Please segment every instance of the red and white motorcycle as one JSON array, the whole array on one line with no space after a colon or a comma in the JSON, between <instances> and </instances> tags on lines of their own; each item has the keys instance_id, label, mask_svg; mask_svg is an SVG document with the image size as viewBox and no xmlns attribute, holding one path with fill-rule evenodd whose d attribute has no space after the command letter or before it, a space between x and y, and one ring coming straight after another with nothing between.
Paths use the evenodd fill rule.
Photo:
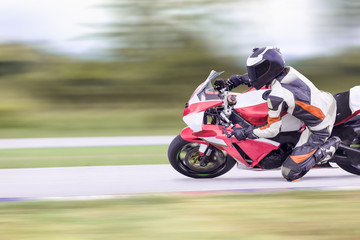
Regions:
<instances>
[{"instance_id":1,"label":"red and white motorcycle","mask_svg":"<svg viewBox=\"0 0 360 240\"><path fill-rule=\"evenodd\" d=\"M274 138L269 139L261 138L253 140L238 141L235 137L231 136L234 127L247 127L251 125L259 126L266 123L268 110L266 99L269 90L264 88L259 90L251 89L242 93L231 93L225 90L215 91L211 82L224 72L211 71L207 79L196 89L187 103L183 115L183 120L188 125L171 143L168 150L169 161L173 168L182 174L194 178L211 178L219 176L229 171L237 163L239 168L248 169L272 169L279 168L291 152L298 141L304 125L300 120L289 114L283 113L281 132ZM346 92L333 95L337 101L338 109L337 119L332 134L340 137L343 141L333 157L329 162L334 162L344 170L360 176L360 85ZM327 162L326 166L331 167Z\"/></svg>"}]
</instances>

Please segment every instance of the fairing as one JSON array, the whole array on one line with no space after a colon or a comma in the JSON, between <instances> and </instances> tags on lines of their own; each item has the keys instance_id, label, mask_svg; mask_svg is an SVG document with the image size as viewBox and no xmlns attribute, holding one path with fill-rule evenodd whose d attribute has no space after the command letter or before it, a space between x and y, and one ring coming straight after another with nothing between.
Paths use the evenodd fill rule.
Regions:
<instances>
[{"instance_id":1,"label":"fairing","mask_svg":"<svg viewBox=\"0 0 360 240\"><path fill-rule=\"evenodd\" d=\"M184 121L194 132L198 132L202 130L204 114L205 110L214 107L222 105L222 100L218 97L218 93L214 89L211 83L211 81L223 73L224 72L217 72L213 70L205 81L201 84L198 87L194 92L188 102L187 106L184 111L183 116Z\"/></svg>"},{"instance_id":2,"label":"fairing","mask_svg":"<svg viewBox=\"0 0 360 240\"><path fill-rule=\"evenodd\" d=\"M272 151L279 148L280 144L274 141L269 140L265 139L260 139L254 140L248 139L244 141L239 141L234 137L231 138L231 140L226 136L222 132L221 126L217 125L205 125L203 131L195 133L188 127L183 129L181 133L181 137L186 141L195 142L208 145L209 143L215 146L221 150L225 151L236 160L242 163L248 167L253 167L257 165L262 159ZM237 149L234 144L237 144L238 147L242 149L245 154L253 161L247 162L242 156ZM231 131L229 127L227 130Z\"/></svg>"}]
</instances>

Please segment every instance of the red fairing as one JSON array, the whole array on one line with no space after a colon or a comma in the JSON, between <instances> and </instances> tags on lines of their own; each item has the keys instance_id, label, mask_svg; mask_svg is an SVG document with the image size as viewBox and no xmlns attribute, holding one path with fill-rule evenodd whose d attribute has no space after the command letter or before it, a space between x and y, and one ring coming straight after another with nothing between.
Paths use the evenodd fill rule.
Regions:
<instances>
[{"instance_id":1,"label":"red fairing","mask_svg":"<svg viewBox=\"0 0 360 240\"><path fill-rule=\"evenodd\" d=\"M238 146L253 160L253 162L250 166L250 167L254 167L255 166L267 155L272 151L277 149L280 147L269 143L248 139L244 141L237 142Z\"/></svg>"},{"instance_id":2,"label":"red fairing","mask_svg":"<svg viewBox=\"0 0 360 240\"><path fill-rule=\"evenodd\" d=\"M203 140L199 139L198 138L198 137L193 135L193 130L188 127L187 127L183 129L180 134L183 139L190 142L195 142L203 144L209 145L209 143Z\"/></svg>"},{"instance_id":3,"label":"red fairing","mask_svg":"<svg viewBox=\"0 0 360 240\"><path fill-rule=\"evenodd\" d=\"M227 140L226 138L228 138L223 134L222 130L222 127L219 125L203 125L203 130L199 132L193 132L193 130L192 129L188 127L184 128L181 132L181 137L185 140L190 141L194 141L192 140L197 139L200 137L215 137L220 139ZM197 142L202 142L206 144L210 144L209 143L202 140L198 140Z\"/></svg>"},{"instance_id":4,"label":"red fairing","mask_svg":"<svg viewBox=\"0 0 360 240\"><path fill-rule=\"evenodd\" d=\"M236 111L246 120L252 124L258 126L267 123L268 109L267 103L265 102L257 105L247 107L237 108Z\"/></svg>"},{"instance_id":5,"label":"red fairing","mask_svg":"<svg viewBox=\"0 0 360 240\"><path fill-rule=\"evenodd\" d=\"M252 140L248 139L244 141L239 141L234 137L232 137L232 142L228 137L223 134L221 126L217 125L203 125L203 131L194 133L190 128L184 128L181 133L181 137L185 140L191 142L195 142L208 145L210 144L206 141L199 138L202 137L214 137L225 142L227 146L219 146L214 144L216 147L227 152L231 156L245 165L249 167L254 167L268 154L279 147L269 143L265 142ZM233 143L237 144L253 161L252 164L247 163L232 144ZM231 132L230 126L226 131Z\"/></svg>"},{"instance_id":6,"label":"red fairing","mask_svg":"<svg viewBox=\"0 0 360 240\"><path fill-rule=\"evenodd\" d=\"M221 126L217 125L205 125L203 126L204 130L203 131L195 133L188 127L183 129L181 133L181 137L186 141L209 145L210 144L206 141L198 138L201 137L215 137L224 141L227 145L228 146L221 146L215 145L218 149L226 151L226 152L237 160L248 166L250 165L247 163L238 152L235 147L233 147L232 148L230 139L223 134ZM231 131L229 127L228 129L226 130Z\"/></svg>"},{"instance_id":7,"label":"red fairing","mask_svg":"<svg viewBox=\"0 0 360 240\"><path fill-rule=\"evenodd\" d=\"M185 116L191 113L198 113L206 110L212 107L220 106L222 105L222 101L218 100L217 101L213 101L201 102L190 104L184 111L183 116Z\"/></svg>"}]
</instances>

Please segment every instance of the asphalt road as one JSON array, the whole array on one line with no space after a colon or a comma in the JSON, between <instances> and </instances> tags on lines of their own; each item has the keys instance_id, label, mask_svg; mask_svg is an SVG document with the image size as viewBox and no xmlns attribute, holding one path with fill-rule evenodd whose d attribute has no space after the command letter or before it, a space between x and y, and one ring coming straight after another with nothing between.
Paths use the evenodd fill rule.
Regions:
<instances>
[{"instance_id":1,"label":"asphalt road","mask_svg":"<svg viewBox=\"0 0 360 240\"><path fill-rule=\"evenodd\" d=\"M162 165L115 166L83 167L49 168L17 169L0 169L0 200L5 201L14 200L74 197L119 196L131 194L184 192L189 193L212 191L233 191L237 192L268 191L279 191L289 189L360 189L360 177L346 172L339 168L329 169L313 169L302 179L297 182L288 182L283 179L279 170L265 171L241 170L235 167L225 175L212 179L192 179L179 174L170 165L164 164Z\"/></svg>"}]
</instances>

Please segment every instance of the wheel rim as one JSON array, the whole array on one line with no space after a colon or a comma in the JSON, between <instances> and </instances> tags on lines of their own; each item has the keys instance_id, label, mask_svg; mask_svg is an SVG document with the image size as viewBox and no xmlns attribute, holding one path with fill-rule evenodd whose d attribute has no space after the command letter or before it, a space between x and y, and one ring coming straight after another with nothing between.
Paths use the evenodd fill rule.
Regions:
<instances>
[{"instance_id":1,"label":"wheel rim","mask_svg":"<svg viewBox=\"0 0 360 240\"><path fill-rule=\"evenodd\" d=\"M189 171L197 173L209 173L215 171L225 164L225 160L226 162L226 157L223 152L217 149L215 149L213 153L210 157L209 162L205 167L201 167L200 165L200 161L199 144L195 143L189 143L184 146L179 152L177 157L180 167L187 171Z\"/></svg>"}]
</instances>

